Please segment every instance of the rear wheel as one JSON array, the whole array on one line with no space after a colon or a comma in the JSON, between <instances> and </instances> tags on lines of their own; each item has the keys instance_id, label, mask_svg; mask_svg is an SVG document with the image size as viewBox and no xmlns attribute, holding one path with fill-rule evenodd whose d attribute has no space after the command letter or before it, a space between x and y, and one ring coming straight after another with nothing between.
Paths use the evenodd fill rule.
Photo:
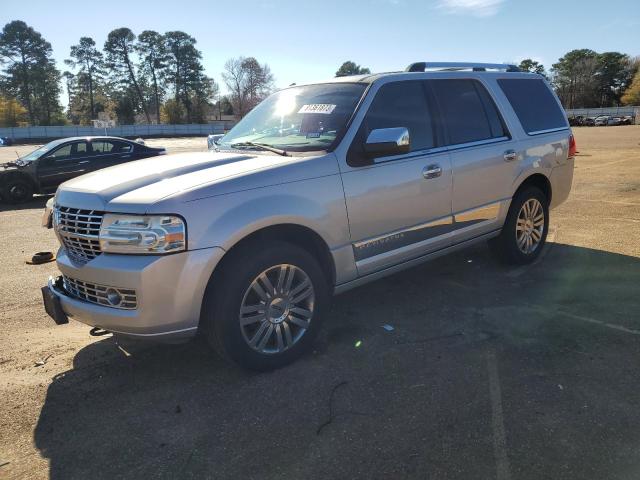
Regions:
<instances>
[{"instance_id":1,"label":"rear wheel","mask_svg":"<svg viewBox=\"0 0 640 480\"><path fill-rule=\"evenodd\" d=\"M231 253L221 270L215 274L207 289L201 322L207 340L222 356L246 368L256 370L268 370L278 368L294 361L309 349L319 331L322 313L328 303L328 285L321 268L313 256L300 247L282 242L274 242L265 248L258 244Z\"/></svg>"},{"instance_id":2,"label":"rear wheel","mask_svg":"<svg viewBox=\"0 0 640 480\"><path fill-rule=\"evenodd\" d=\"M23 203L32 199L33 195L33 186L28 180L20 177L13 177L6 182L3 191L3 197L6 202L14 204L17 203Z\"/></svg>"},{"instance_id":3,"label":"rear wheel","mask_svg":"<svg viewBox=\"0 0 640 480\"><path fill-rule=\"evenodd\" d=\"M512 202L500 235L489 242L492 252L502 261L509 264L527 264L533 262L541 252L545 244L548 230L549 215L548 200L541 190L532 186L522 190L515 195Z\"/></svg>"}]
</instances>

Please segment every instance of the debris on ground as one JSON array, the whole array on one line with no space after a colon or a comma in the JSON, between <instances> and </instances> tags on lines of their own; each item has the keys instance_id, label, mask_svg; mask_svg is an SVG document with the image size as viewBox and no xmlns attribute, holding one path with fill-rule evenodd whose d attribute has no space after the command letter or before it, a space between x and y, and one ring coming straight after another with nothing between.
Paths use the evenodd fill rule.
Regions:
<instances>
[{"instance_id":1,"label":"debris on ground","mask_svg":"<svg viewBox=\"0 0 640 480\"><path fill-rule=\"evenodd\" d=\"M394 327L388 324L384 324L383 326L382 324L382 328L389 332L394 331L395 329Z\"/></svg>"},{"instance_id":2,"label":"debris on ground","mask_svg":"<svg viewBox=\"0 0 640 480\"><path fill-rule=\"evenodd\" d=\"M358 348L362 345L362 341L361 340L358 340L357 342L356 340L355 347Z\"/></svg>"},{"instance_id":3,"label":"debris on ground","mask_svg":"<svg viewBox=\"0 0 640 480\"><path fill-rule=\"evenodd\" d=\"M54 354L50 354L43 359L36 361L34 365L36 367L43 366L47 363L48 359L52 357L53 355Z\"/></svg>"},{"instance_id":4,"label":"debris on ground","mask_svg":"<svg viewBox=\"0 0 640 480\"><path fill-rule=\"evenodd\" d=\"M24 262L30 265L38 265L51 262L55 260L55 256L52 252L46 251L38 252L34 254L31 258Z\"/></svg>"},{"instance_id":5,"label":"debris on ground","mask_svg":"<svg viewBox=\"0 0 640 480\"><path fill-rule=\"evenodd\" d=\"M332 423L334 419L333 405L333 401L334 395L337 389L342 386L346 386L348 383L347 381L343 381L336 384L332 389L329 398L329 406L328 404L329 415L328 419L319 426L316 432L317 436L321 433L322 429ZM357 342L360 343L360 341Z\"/></svg>"}]
</instances>

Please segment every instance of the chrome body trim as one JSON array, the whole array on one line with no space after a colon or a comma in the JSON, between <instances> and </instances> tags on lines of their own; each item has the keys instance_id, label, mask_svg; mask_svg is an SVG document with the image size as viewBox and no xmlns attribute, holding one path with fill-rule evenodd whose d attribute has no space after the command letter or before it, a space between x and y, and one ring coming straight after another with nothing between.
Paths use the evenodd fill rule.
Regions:
<instances>
[{"instance_id":1,"label":"chrome body trim","mask_svg":"<svg viewBox=\"0 0 640 480\"><path fill-rule=\"evenodd\" d=\"M411 245L448 233L452 230L453 220L453 216L449 216L443 218L386 234L376 237L357 242L353 244L355 258L357 262L378 255L403 247Z\"/></svg>"},{"instance_id":2,"label":"chrome body trim","mask_svg":"<svg viewBox=\"0 0 640 480\"><path fill-rule=\"evenodd\" d=\"M410 249L420 247L423 242L433 239L482 222L497 220L499 215L502 201L499 201L442 218L368 239L356 242L353 245L355 259L359 267L363 266L362 261L387 254L396 253L397 250L406 248Z\"/></svg>"},{"instance_id":3,"label":"chrome body trim","mask_svg":"<svg viewBox=\"0 0 640 480\"><path fill-rule=\"evenodd\" d=\"M136 309L138 305L136 290L110 286L87 282L63 275L63 283L65 291L71 296L77 299L88 302L113 308L124 309ZM115 292L121 297L121 301L117 304L110 303L108 295L111 291Z\"/></svg>"},{"instance_id":4,"label":"chrome body trim","mask_svg":"<svg viewBox=\"0 0 640 480\"><path fill-rule=\"evenodd\" d=\"M483 140L458 144L449 145L444 148L448 151L453 151L465 148L487 145L498 143L506 141L511 140L511 138L507 136L498 137L484 140Z\"/></svg>"},{"instance_id":5,"label":"chrome body trim","mask_svg":"<svg viewBox=\"0 0 640 480\"><path fill-rule=\"evenodd\" d=\"M467 226L470 223L474 223L484 221L497 219L500 210L501 202L496 202L484 206L461 212L454 215L455 224L466 224L459 227Z\"/></svg>"},{"instance_id":6,"label":"chrome body trim","mask_svg":"<svg viewBox=\"0 0 640 480\"><path fill-rule=\"evenodd\" d=\"M528 136L533 136L543 134L556 132L568 130L571 128L568 126L564 126L566 127L561 127L536 131L530 132L526 132Z\"/></svg>"},{"instance_id":7,"label":"chrome body trim","mask_svg":"<svg viewBox=\"0 0 640 480\"><path fill-rule=\"evenodd\" d=\"M495 237L499 235L500 229L484 234L474 238L421 256L369 274L360 277L356 279L336 286L334 290L334 294L338 294L343 293L351 289L393 274L447 254L463 249L469 246Z\"/></svg>"}]
</instances>

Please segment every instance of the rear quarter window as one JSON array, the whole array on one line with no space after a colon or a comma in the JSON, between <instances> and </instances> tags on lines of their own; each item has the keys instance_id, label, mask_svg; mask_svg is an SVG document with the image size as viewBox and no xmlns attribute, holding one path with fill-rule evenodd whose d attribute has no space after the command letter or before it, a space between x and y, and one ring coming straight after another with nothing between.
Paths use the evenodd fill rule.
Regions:
<instances>
[{"instance_id":1,"label":"rear quarter window","mask_svg":"<svg viewBox=\"0 0 640 480\"><path fill-rule=\"evenodd\" d=\"M499 79L498 83L514 110L526 133L533 134L554 129L567 128L568 124L564 112L547 85L542 79Z\"/></svg>"}]
</instances>

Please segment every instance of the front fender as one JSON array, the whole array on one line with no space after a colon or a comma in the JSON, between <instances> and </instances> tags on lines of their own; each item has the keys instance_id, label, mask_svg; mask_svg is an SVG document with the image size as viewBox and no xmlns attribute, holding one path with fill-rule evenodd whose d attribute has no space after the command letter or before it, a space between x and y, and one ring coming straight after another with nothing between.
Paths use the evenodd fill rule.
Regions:
<instances>
[{"instance_id":1,"label":"front fender","mask_svg":"<svg viewBox=\"0 0 640 480\"><path fill-rule=\"evenodd\" d=\"M189 249L220 247L227 250L247 236L263 228L280 224L294 224L309 228L318 234L332 250L350 243L346 210L340 178L338 174L301 181L288 183L207 198L185 203L184 215L187 221Z\"/></svg>"}]
</instances>

